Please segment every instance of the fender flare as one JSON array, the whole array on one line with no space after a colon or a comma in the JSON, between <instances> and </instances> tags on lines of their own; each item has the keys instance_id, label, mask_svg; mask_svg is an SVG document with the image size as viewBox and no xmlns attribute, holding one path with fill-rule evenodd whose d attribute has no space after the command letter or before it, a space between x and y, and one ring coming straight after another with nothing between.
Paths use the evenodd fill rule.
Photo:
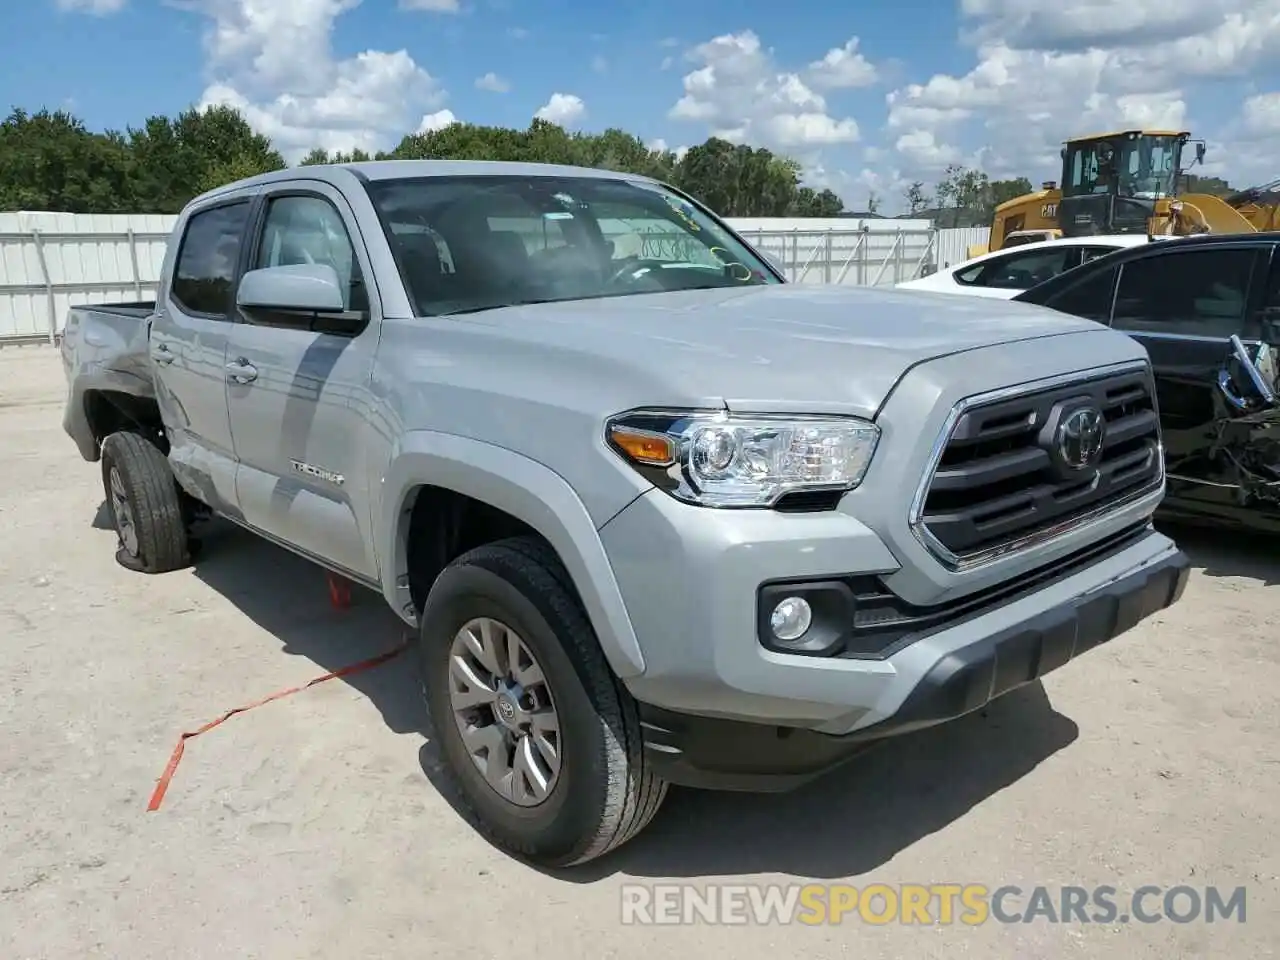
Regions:
<instances>
[{"instance_id":1,"label":"fender flare","mask_svg":"<svg viewBox=\"0 0 1280 960\"><path fill-rule=\"evenodd\" d=\"M477 440L433 431L413 431L403 436L396 446L382 482L381 515L375 531L377 555L388 559L381 572L383 594L394 610L410 623L409 608L407 541L410 499L414 488L425 485L440 487L484 502L519 519L545 537L561 558L580 596L610 666L621 679L644 673L644 659L619 587L597 529L587 509L570 485L550 468L521 454Z\"/></svg>"}]
</instances>

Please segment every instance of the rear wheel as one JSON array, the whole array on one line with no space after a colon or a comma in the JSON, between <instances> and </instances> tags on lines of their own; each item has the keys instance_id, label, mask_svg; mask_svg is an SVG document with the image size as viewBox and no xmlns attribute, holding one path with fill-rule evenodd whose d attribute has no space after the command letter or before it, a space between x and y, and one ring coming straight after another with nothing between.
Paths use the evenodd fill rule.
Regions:
<instances>
[{"instance_id":1,"label":"rear wheel","mask_svg":"<svg viewBox=\"0 0 1280 960\"><path fill-rule=\"evenodd\" d=\"M190 562L186 516L178 486L164 454L144 437L130 432L118 432L108 436L102 444L101 460L104 489L111 518L118 538L117 561L127 569L148 573L161 573L183 568Z\"/></svg>"},{"instance_id":2,"label":"rear wheel","mask_svg":"<svg viewBox=\"0 0 1280 960\"><path fill-rule=\"evenodd\" d=\"M429 714L447 771L475 827L501 848L545 866L568 866L594 860L629 840L650 822L666 794L666 784L651 773L645 761L635 703L612 674L564 570L552 551L535 538L515 538L477 548L452 562L436 580L424 606L421 636L423 683Z\"/></svg>"}]
</instances>

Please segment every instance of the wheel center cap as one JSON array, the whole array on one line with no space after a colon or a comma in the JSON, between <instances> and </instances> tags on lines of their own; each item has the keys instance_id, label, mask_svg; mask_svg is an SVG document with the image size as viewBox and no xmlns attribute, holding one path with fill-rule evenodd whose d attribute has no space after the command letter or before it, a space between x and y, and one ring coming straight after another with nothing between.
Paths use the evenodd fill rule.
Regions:
<instances>
[{"instance_id":1,"label":"wheel center cap","mask_svg":"<svg viewBox=\"0 0 1280 960\"><path fill-rule=\"evenodd\" d=\"M504 723L510 725L515 723L517 715L517 707L510 697L505 694L501 694L497 700L497 712L500 720Z\"/></svg>"}]
</instances>

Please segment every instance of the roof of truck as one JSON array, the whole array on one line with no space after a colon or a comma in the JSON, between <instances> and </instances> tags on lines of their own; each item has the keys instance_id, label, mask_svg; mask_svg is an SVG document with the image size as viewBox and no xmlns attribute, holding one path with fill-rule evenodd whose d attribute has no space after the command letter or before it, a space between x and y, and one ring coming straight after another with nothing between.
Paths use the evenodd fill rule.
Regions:
<instances>
[{"instance_id":1,"label":"roof of truck","mask_svg":"<svg viewBox=\"0 0 1280 960\"><path fill-rule=\"evenodd\" d=\"M349 174L368 181L451 176L506 176L525 177L552 176L594 178L617 178L653 182L652 178L626 172L577 166L523 162L473 160L384 160L337 164L316 164L273 171L229 183L199 196L193 202L205 200L229 192L259 185L302 178L315 179L340 185Z\"/></svg>"}]
</instances>

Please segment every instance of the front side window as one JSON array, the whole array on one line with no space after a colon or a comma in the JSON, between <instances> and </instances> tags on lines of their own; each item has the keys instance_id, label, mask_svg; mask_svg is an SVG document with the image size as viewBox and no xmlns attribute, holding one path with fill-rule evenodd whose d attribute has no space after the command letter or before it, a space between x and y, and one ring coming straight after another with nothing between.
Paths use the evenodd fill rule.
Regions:
<instances>
[{"instance_id":1,"label":"front side window","mask_svg":"<svg viewBox=\"0 0 1280 960\"><path fill-rule=\"evenodd\" d=\"M1246 319L1250 283L1258 257L1255 248L1170 251L1125 263L1121 271L1113 316L1113 326L1124 331L1191 335L1227 339L1234 333L1244 337L1256 334Z\"/></svg>"},{"instance_id":2,"label":"front side window","mask_svg":"<svg viewBox=\"0 0 1280 960\"><path fill-rule=\"evenodd\" d=\"M326 264L334 268L344 295L344 303L347 310L363 310L369 307L352 243L339 213L330 203L320 196L280 196L270 200L255 263L256 268L286 265L313 264Z\"/></svg>"},{"instance_id":3,"label":"front side window","mask_svg":"<svg viewBox=\"0 0 1280 960\"><path fill-rule=\"evenodd\" d=\"M661 185L610 178L474 176L379 180L368 184L370 198L379 211L419 315L429 316L527 303L590 299L669 291L780 283L758 254L705 213Z\"/></svg>"},{"instance_id":4,"label":"front side window","mask_svg":"<svg viewBox=\"0 0 1280 960\"><path fill-rule=\"evenodd\" d=\"M955 277L961 284L1002 289L1026 290L1061 273L1078 262L1078 252L1068 245L1062 245L1046 250L1035 250L993 259L956 273Z\"/></svg>"},{"instance_id":5,"label":"front side window","mask_svg":"<svg viewBox=\"0 0 1280 960\"><path fill-rule=\"evenodd\" d=\"M171 294L188 312L224 318L228 312L231 287L236 271L249 211L248 201L241 201L197 212L188 219L175 265Z\"/></svg>"}]
</instances>

